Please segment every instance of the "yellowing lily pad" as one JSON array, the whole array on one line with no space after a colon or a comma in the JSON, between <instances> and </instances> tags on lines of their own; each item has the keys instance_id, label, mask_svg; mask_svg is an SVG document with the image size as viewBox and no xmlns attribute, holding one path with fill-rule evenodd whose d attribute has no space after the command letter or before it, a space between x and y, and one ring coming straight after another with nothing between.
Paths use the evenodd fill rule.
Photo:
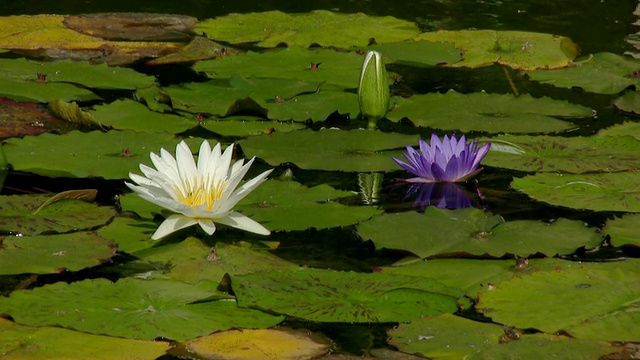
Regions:
<instances>
[{"instance_id":1,"label":"yellowing lily pad","mask_svg":"<svg viewBox=\"0 0 640 360\"><path fill-rule=\"evenodd\" d=\"M277 329L239 330L232 330L213 334L193 340L187 341L187 349L207 359L217 358L222 359L256 359L267 358L288 360L307 359L316 358L323 355L332 347L328 340L310 334L302 330L295 330L284 328Z\"/></svg>"},{"instance_id":2,"label":"yellowing lily pad","mask_svg":"<svg viewBox=\"0 0 640 360\"><path fill-rule=\"evenodd\" d=\"M349 48L357 46L367 46L372 39L377 43L386 43L407 40L418 34L419 30L414 23L398 19L390 16L382 17L369 16L361 13L351 14L342 14L324 10L317 10L309 13L289 14L278 11L273 11L243 14L233 14L201 22L196 25L196 32L201 33L214 40L228 42L233 44L255 42L262 47L274 47L284 43L288 46L301 46L306 47L313 44L317 44L326 47L334 47Z\"/></svg>"},{"instance_id":3,"label":"yellowing lily pad","mask_svg":"<svg viewBox=\"0 0 640 360\"><path fill-rule=\"evenodd\" d=\"M474 68L491 65L497 63L516 69L528 70L541 69L553 69L568 66L577 55L579 51L578 47L571 39L562 36L540 33L513 31L476 30L464 30L454 31L443 30L439 31L421 34L414 39L436 42L452 42L463 54L463 60L449 66L458 67L470 67Z\"/></svg>"}]
</instances>

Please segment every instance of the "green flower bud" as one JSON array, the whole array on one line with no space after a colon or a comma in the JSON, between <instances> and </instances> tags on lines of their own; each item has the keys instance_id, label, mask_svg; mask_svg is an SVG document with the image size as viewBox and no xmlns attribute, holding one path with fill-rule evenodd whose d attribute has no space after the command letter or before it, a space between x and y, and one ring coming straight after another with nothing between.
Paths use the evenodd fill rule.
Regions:
<instances>
[{"instance_id":1,"label":"green flower bud","mask_svg":"<svg viewBox=\"0 0 640 360\"><path fill-rule=\"evenodd\" d=\"M365 59L363 63L358 91L358 95L361 115L369 120L369 126L374 128L378 119L383 118L388 111L390 95L387 73L383 63L381 54L375 51L369 51L366 55Z\"/></svg>"}]
</instances>

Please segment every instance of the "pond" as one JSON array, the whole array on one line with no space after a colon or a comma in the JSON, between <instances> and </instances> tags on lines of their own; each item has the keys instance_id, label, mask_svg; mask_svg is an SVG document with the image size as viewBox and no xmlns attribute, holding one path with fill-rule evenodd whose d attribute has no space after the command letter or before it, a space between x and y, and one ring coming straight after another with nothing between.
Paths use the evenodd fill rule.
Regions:
<instances>
[{"instance_id":1,"label":"pond","mask_svg":"<svg viewBox=\"0 0 640 360\"><path fill-rule=\"evenodd\" d=\"M558 358L634 358L640 351L639 279L640 178L639 73L636 44L637 1L443 1L210 2L201 0L124 2L87 0L82 2L21 1L0 3L0 98L0 134L6 167L0 200L0 353L3 358L269 359ZM392 158L407 162L422 141L447 144L452 137L489 151L475 174L458 174L438 183L406 182L413 177ZM180 186L192 188L177 202L161 198ZM447 178L429 165L418 176L435 180ZM363 89L392 96L373 96L371 111ZM169 186L179 174L189 174L181 185ZM211 170L199 179L195 166ZM435 155L435 163L446 169L446 162Z\"/></svg>"}]
</instances>

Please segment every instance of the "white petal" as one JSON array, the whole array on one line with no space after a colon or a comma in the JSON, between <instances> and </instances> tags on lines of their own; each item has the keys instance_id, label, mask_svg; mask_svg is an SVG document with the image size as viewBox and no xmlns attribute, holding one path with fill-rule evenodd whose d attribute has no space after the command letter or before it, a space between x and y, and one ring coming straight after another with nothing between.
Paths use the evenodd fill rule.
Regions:
<instances>
[{"instance_id":1,"label":"white petal","mask_svg":"<svg viewBox=\"0 0 640 360\"><path fill-rule=\"evenodd\" d=\"M246 182L235 191L220 205L217 210L221 212L229 211L241 200L245 197L252 191L265 181L267 176L274 170L272 169L265 171L259 175L250 180Z\"/></svg>"},{"instance_id":2,"label":"white petal","mask_svg":"<svg viewBox=\"0 0 640 360\"><path fill-rule=\"evenodd\" d=\"M212 154L211 148L209 142L206 140L204 140L201 145L198 156L198 160L197 167L201 172L204 171L207 166L207 165Z\"/></svg>"},{"instance_id":3,"label":"white petal","mask_svg":"<svg viewBox=\"0 0 640 360\"><path fill-rule=\"evenodd\" d=\"M179 175L181 180L191 188L192 188L198 177L198 173L194 159L190 149L186 143L187 142L182 141L177 145L176 150L176 159L178 170Z\"/></svg>"},{"instance_id":4,"label":"white petal","mask_svg":"<svg viewBox=\"0 0 640 360\"><path fill-rule=\"evenodd\" d=\"M130 179L134 181L137 184L143 186L148 186L159 187L159 185L150 179L133 173L129 173L129 175Z\"/></svg>"},{"instance_id":5,"label":"white petal","mask_svg":"<svg viewBox=\"0 0 640 360\"><path fill-rule=\"evenodd\" d=\"M269 235L270 231L263 226L257 222L248 217L237 212L230 212L227 216L215 220L219 223L236 228L258 234L263 235Z\"/></svg>"},{"instance_id":6,"label":"white petal","mask_svg":"<svg viewBox=\"0 0 640 360\"><path fill-rule=\"evenodd\" d=\"M175 214L170 216L160 225L156 231L152 236L152 239L155 240L159 239L179 230L193 225L197 223L196 220L180 215Z\"/></svg>"},{"instance_id":7,"label":"white petal","mask_svg":"<svg viewBox=\"0 0 640 360\"><path fill-rule=\"evenodd\" d=\"M198 223L203 230L209 235L211 235L216 231L216 227L214 222L211 220L200 219L199 218Z\"/></svg>"}]
</instances>

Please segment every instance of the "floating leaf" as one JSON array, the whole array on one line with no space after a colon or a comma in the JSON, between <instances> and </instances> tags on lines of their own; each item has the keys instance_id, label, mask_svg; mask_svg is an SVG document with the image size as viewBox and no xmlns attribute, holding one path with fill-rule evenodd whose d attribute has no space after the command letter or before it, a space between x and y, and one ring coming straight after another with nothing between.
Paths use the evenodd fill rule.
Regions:
<instances>
[{"instance_id":1,"label":"floating leaf","mask_svg":"<svg viewBox=\"0 0 640 360\"><path fill-rule=\"evenodd\" d=\"M304 230L312 227L318 229L350 225L382 213L382 211L373 207L357 206L346 206L330 200L341 197L354 196L354 192L336 190L326 184L308 188L294 181L269 180L246 196L238 205L236 209L271 230Z\"/></svg>"},{"instance_id":2,"label":"floating leaf","mask_svg":"<svg viewBox=\"0 0 640 360\"><path fill-rule=\"evenodd\" d=\"M119 100L107 105L96 106L95 111L91 113L95 120L103 126L112 127L119 130L130 130L146 132L166 132L172 134L183 132L198 125L196 121L179 116L170 114L163 114L151 111L143 104L130 100Z\"/></svg>"},{"instance_id":3,"label":"floating leaf","mask_svg":"<svg viewBox=\"0 0 640 360\"><path fill-rule=\"evenodd\" d=\"M545 334L532 334L522 336L516 341L509 341L503 344L485 349L473 355L473 359L488 359L521 358L533 359L538 358L554 358L584 360L590 360L594 358L606 358L606 355L620 351L606 342L595 340L592 341L572 338L564 336L557 336Z\"/></svg>"},{"instance_id":4,"label":"floating leaf","mask_svg":"<svg viewBox=\"0 0 640 360\"><path fill-rule=\"evenodd\" d=\"M190 43L186 45L177 52L147 62L146 65L163 65L187 62L192 62L232 55L237 55L239 51L226 47L200 36L196 36Z\"/></svg>"},{"instance_id":5,"label":"floating leaf","mask_svg":"<svg viewBox=\"0 0 640 360\"><path fill-rule=\"evenodd\" d=\"M68 123L56 118L49 113L39 104L32 102L20 102L14 101L4 98L0 98L0 139L30 135L35 135L50 131L61 127Z\"/></svg>"},{"instance_id":6,"label":"floating leaf","mask_svg":"<svg viewBox=\"0 0 640 360\"><path fill-rule=\"evenodd\" d=\"M205 120L199 125L206 129L222 136L235 136L239 137L261 135L269 134L273 132L288 132L305 128L304 124L289 122L264 121L264 119L245 116L238 116L236 117L228 117L222 120Z\"/></svg>"},{"instance_id":7,"label":"floating leaf","mask_svg":"<svg viewBox=\"0 0 640 360\"><path fill-rule=\"evenodd\" d=\"M640 174L636 172L625 172L621 173L587 174L580 175L545 173L513 179L511 186L515 189L525 193L534 199L558 206L599 211L611 211L640 212L640 193L638 189L640 182Z\"/></svg>"},{"instance_id":8,"label":"floating leaf","mask_svg":"<svg viewBox=\"0 0 640 360\"><path fill-rule=\"evenodd\" d=\"M408 118L417 126L428 127L448 130L473 131L520 133L556 132L576 127L572 124L553 117L575 118L592 116L592 111L586 107L548 98L534 98L527 94L517 97L506 94L492 94L482 93L462 94L450 91L444 94L434 93L397 99L395 108L387 114L387 118L394 121L398 121L404 118Z\"/></svg>"},{"instance_id":9,"label":"floating leaf","mask_svg":"<svg viewBox=\"0 0 640 360\"><path fill-rule=\"evenodd\" d=\"M437 32L423 33L416 37L417 40L426 40L434 42L450 42L463 52L463 61L450 65L454 67L460 67L464 66L474 68L491 65L496 63L508 66L515 69L530 70L542 68L561 68L569 65L579 52L577 45L568 38L555 35L541 33L514 31L472 30L464 30L454 31L442 30Z\"/></svg>"},{"instance_id":10,"label":"floating leaf","mask_svg":"<svg viewBox=\"0 0 640 360\"><path fill-rule=\"evenodd\" d=\"M637 155L640 150L640 141L630 136L603 136L581 137L523 136L501 136L496 139L504 143L512 144L521 149L521 153L516 154L508 152L495 151L493 148L482 162L487 165L525 171L575 173L623 171L640 168L640 159Z\"/></svg>"},{"instance_id":11,"label":"floating leaf","mask_svg":"<svg viewBox=\"0 0 640 360\"><path fill-rule=\"evenodd\" d=\"M364 57L354 52L342 52L326 49L305 49L297 47L278 49L259 53L250 51L245 54L231 57L197 62L194 66L194 71L203 72L210 78L229 78L233 75L238 75L248 78L252 77L265 78L293 79L317 83L324 82L348 88L354 88L358 86L360 71Z\"/></svg>"},{"instance_id":12,"label":"floating leaf","mask_svg":"<svg viewBox=\"0 0 640 360\"><path fill-rule=\"evenodd\" d=\"M615 107L623 111L636 114L640 114L640 94L635 91L627 91L620 97L616 99L613 103Z\"/></svg>"},{"instance_id":13,"label":"floating leaf","mask_svg":"<svg viewBox=\"0 0 640 360\"><path fill-rule=\"evenodd\" d=\"M72 123L82 126L97 128L101 128L100 123L99 125L91 113L81 110L79 106L74 102L68 103L58 100L54 100L48 103L48 109L56 116Z\"/></svg>"},{"instance_id":14,"label":"floating leaf","mask_svg":"<svg viewBox=\"0 0 640 360\"><path fill-rule=\"evenodd\" d=\"M195 283L202 280L221 280L226 272L238 275L284 269L297 269L298 266L272 255L266 251L253 248L247 243L233 245L217 242L214 247L206 246L201 240L190 237L179 243L161 246L133 253L142 262L167 264L170 270L161 276L190 283Z\"/></svg>"},{"instance_id":15,"label":"floating leaf","mask_svg":"<svg viewBox=\"0 0 640 360\"><path fill-rule=\"evenodd\" d=\"M14 170L30 172L51 177L103 177L109 179L121 179L128 178L129 172L139 172L138 167L140 163L150 164L149 152L158 153L162 147L169 150L175 149L175 145L178 141L172 135L165 133L141 133L130 131L112 131L105 133L96 131L85 133L78 131L72 131L63 135L43 134L36 137L26 137L22 139L7 139L3 147L8 160ZM139 141L142 135L145 142Z\"/></svg>"},{"instance_id":16,"label":"floating leaf","mask_svg":"<svg viewBox=\"0 0 640 360\"><path fill-rule=\"evenodd\" d=\"M499 284L495 289L482 295L477 309L497 322L521 328L533 328L549 333L554 333L563 330L578 338L612 341L638 341L640 332L640 314L637 300L640 295L640 291L636 285L640 279L639 264L636 259L622 262L604 263L582 263L574 262L550 271L540 271Z\"/></svg>"},{"instance_id":17,"label":"floating leaf","mask_svg":"<svg viewBox=\"0 0 640 360\"><path fill-rule=\"evenodd\" d=\"M17 323L32 326L54 326L67 327L84 332L136 339L150 340L159 337L177 340L182 340L204 335L217 331L238 327L245 328L260 328L273 326L282 321L282 317L268 315L259 311L237 308L234 301L193 302L214 296L216 283L207 282L191 285L176 281L164 280L145 281L128 278L123 278L114 283L104 279L86 280L69 284L65 283L58 283L26 291L13 291L9 297L0 298L0 312L11 315Z\"/></svg>"},{"instance_id":18,"label":"floating leaf","mask_svg":"<svg viewBox=\"0 0 640 360\"><path fill-rule=\"evenodd\" d=\"M598 131L597 135L602 136L631 136L636 139L640 141L640 123L628 121L626 121L621 124L616 124L606 128Z\"/></svg>"},{"instance_id":19,"label":"floating leaf","mask_svg":"<svg viewBox=\"0 0 640 360\"><path fill-rule=\"evenodd\" d=\"M106 239L110 239L117 243L118 247L118 251L133 254L141 250L146 249L158 244L156 240L150 238L157 228L158 224L148 220L144 220L121 217L116 217L113 221L106 226L98 230L98 235Z\"/></svg>"},{"instance_id":20,"label":"floating leaf","mask_svg":"<svg viewBox=\"0 0 640 360\"><path fill-rule=\"evenodd\" d=\"M451 210L428 207L423 214L415 212L385 214L358 225L357 231L364 240L371 239L377 248L398 249L408 251L422 258L445 254L460 253L478 255L487 254L496 257L501 257L506 254L515 254L525 258L538 252L548 256L571 253L577 248L583 246L593 247L599 244L600 240L593 230L585 228L582 222L559 219L550 225L537 221L524 220L505 222L486 212L473 208Z\"/></svg>"},{"instance_id":21,"label":"floating leaf","mask_svg":"<svg viewBox=\"0 0 640 360\"><path fill-rule=\"evenodd\" d=\"M161 341L144 341L86 334L80 332L52 327L43 327L35 328L18 325L7 320L0 318L0 332L2 336L0 340L0 349L5 360L45 359L83 359L106 360L114 359L145 360L160 357L170 348L170 343Z\"/></svg>"},{"instance_id":22,"label":"floating leaf","mask_svg":"<svg viewBox=\"0 0 640 360\"><path fill-rule=\"evenodd\" d=\"M261 158L275 166L287 162L292 162L301 168L308 169L319 169L329 171L354 171L361 172L384 171L391 171L399 169L396 163L392 161L391 156L401 157L401 150L407 145L417 143L417 136L406 135L376 131L358 130L347 131L328 129L322 129L318 131L305 130L286 133L275 133L270 135L254 137L239 141L245 154L249 157L255 156Z\"/></svg>"},{"instance_id":23,"label":"floating leaf","mask_svg":"<svg viewBox=\"0 0 640 360\"><path fill-rule=\"evenodd\" d=\"M602 231L611 236L611 243L616 246L625 245L631 245L640 246L640 214L629 214L622 217L607 221L606 227Z\"/></svg>"},{"instance_id":24,"label":"floating leaf","mask_svg":"<svg viewBox=\"0 0 640 360\"><path fill-rule=\"evenodd\" d=\"M414 320L407 324L401 324L396 328L389 331L391 345L406 353L417 354L433 359L445 358L454 359L462 359L473 356L479 351L498 345L500 338L504 333L501 326L495 324L478 322L466 319L450 314L443 314L438 316Z\"/></svg>"},{"instance_id":25,"label":"floating leaf","mask_svg":"<svg viewBox=\"0 0 640 360\"><path fill-rule=\"evenodd\" d=\"M67 16L63 19L66 27L84 34L110 40L165 41L183 41L191 39L197 19L193 17L180 15L137 13L99 13Z\"/></svg>"},{"instance_id":26,"label":"floating leaf","mask_svg":"<svg viewBox=\"0 0 640 360\"><path fill-rule=\"evenodd\" d=\"M0 232L29 235L37 235L49 233L62 233L95 228L105 224L115 215L115 211L112 207L102 206L79 200L69 199L48 204L45 203L51 195L12 195L8 196L0 196ZM44 202L45 206L41 206Z\"/></svg>"},{"instance_id":27,"label":"floating leaf","mask_svg":"<svg viewBox=\"0 0 640 360\"><path fill-rule=\"evenodd\" d=\"M37 236L4 237L1 242L0 253L0 275L36 273L40 274L59 273L63 271L76 271L102 264L115 255L116 247L112 241L106 240L90 232L77 232L72 234Z\"/></svg>"},{"instance_id":28,"label":"floating leaf","mask_svg":"<svg viewBox=\"0 0 640 360\"><path fill-rule=\"evenodd\" d=\"M332 345L327 339L322 339L318 336L313 336L303 331L284 328L276 329L240 330L225 331L203 337L187 342L187 350L207 359L219 358L224 359L249 359L266 358L290 360L318 358L328 352Z\"/></svg>"},{"instance_id":29,"label":"floating leaf","mask_svg":"<svg viewBox=\"0 0 640 360\"><path fill-rule=\"evenodd\" d=\"M233 14L197 23L196 32L201 33L214 40L228 42L233 44L255 42L262 47L274 47L283 43L289 46L301 46L305 47L316 44L326 47L337 47L348 48L356 46L367 46L373 38L376 43L384 43L402 41L413 37L420 32L414 23L398 19L390 16L382 17L369 16L361 13L351 14L343 14L322 10L317 10L309 13L289 14L278 11L273 11L243 14Z\"/></svg>"},{"instance_id":30,"label":"floating leaf","mask_svg":"<svg viewBox=\"0 0 640 360\"><path fill-rule=\"evenodd\" d=\"M577 62L571 67L566 69L550 70L540 70L527 73L530 79L558 87L569 88L578 87L590 92L602 94L616 94L630 86L636 86L640 84L640 80L637 75L640 70L640 61L609 53L597 53Z\"/></svg>"},{"instance_id":31,"label":"floating leaf","mask_svg":"<svg viewBox=\"0 0 640 360\"><path fill-rule=\"evenodd\" d=\"M326 120L333 113L345 114L352 118L356 118L360 110L358 102L358 98L356 94L342 91L322 91L316 92L318 93L301 95L281 102L273 102L265 105L268 111L268 117L272 119L303 121L310 119L317 122Z\"/></svg>"},{"instance_id":32,"label":"floating leaf","mask_svg":"<svg viewBox=\"0 0 640 360\"><path fill-rule=\"evenodd\" d=\"M98 37L82 34L66 27L64 23L65 17L58 15L22 15L14 16L0 17L0 48L15 50L40 57L61 58L69 58L94 61L125 64L147 57L155 57L176 51L181 44L156 42L131 42L107 41ZM114 29L119 27L117 23L110 23L106 25ZM157 32L157 23L155 27Z\"/></svg>"},{"instance_id":33,"label":"floating leaf","mask_svg":"<svg viewBox=\"0 0 640 360\"><path fill-rule=\"evenodd\" d=\"M461 294L458 290L446 287L433 280L407 276L376 274L367 274L303 268L298 270L231 276L231 286L238 299L238 306L263 309L312 321L333 322L401 322L419 318L424 316L457 311L456 300Z\"/></svg>"},{"instance_id":34,"label":"floating leaf","mask_svg":"<svg viewBox=\"0 0 640 360\"><path fill-rule=\"evenodd\" d=\"M444 64L452 64L461 60L461 56L460 51L456 49L452 43L447 43L424 41L404 41L406 42L391 43L380 45L372 45L366 48L366 50L372 50L380 52L383 56L383 60L387 63L392 63L420 67L432 67Z\"/></svg>"}]
</instances>

